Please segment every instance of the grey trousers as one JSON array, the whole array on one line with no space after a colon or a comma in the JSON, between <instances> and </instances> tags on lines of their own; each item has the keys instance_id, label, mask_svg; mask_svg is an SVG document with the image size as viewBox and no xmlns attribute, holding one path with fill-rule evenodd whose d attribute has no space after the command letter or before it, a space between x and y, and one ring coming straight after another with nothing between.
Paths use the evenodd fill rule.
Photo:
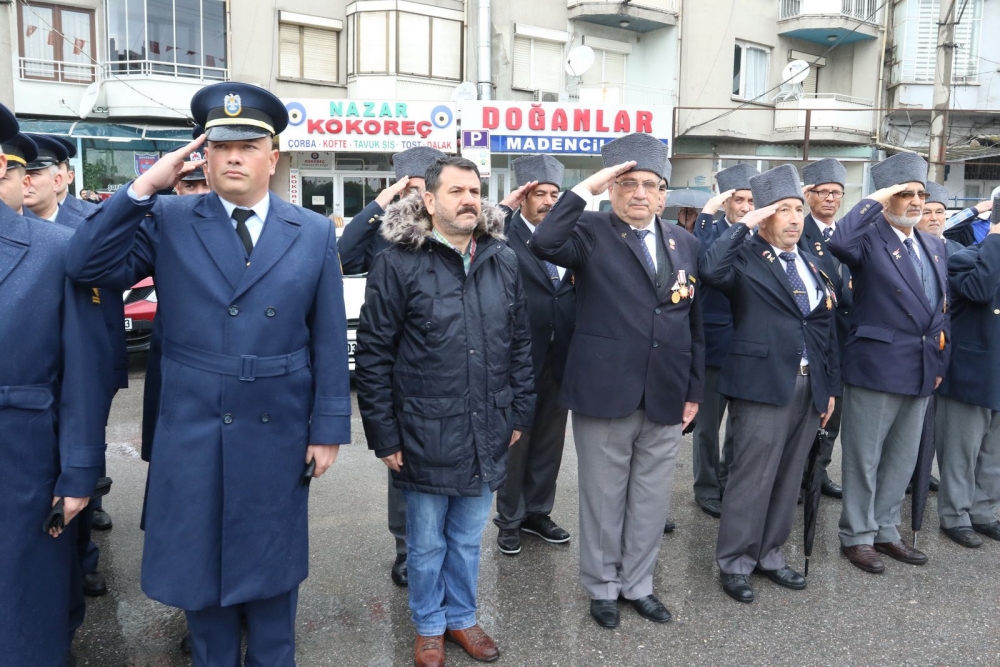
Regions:
<instances>
[{"instance_id":1,"label":"grey trousers","mask_svg":"<svg viewBox=\"0 0 1000 667\"><path fill-rule=\"evenodd\" d=\"M844 391L843 424L841 433L843 502L840 523L840 540L843 547L899 541L900 508L916 464L924 418L929 398L888 393L846 384Z\"/></svg>"},{"instance_id":2,"label":"grey trousers","mask_svg":"<svg viewBox=\"0 0 1000 667\"><path fill-rule=\"evenodd\" d=\"M388 528L395 540L396 551L397 555L405 556L407 552L406 529L406 506L405 497L401 490L395 487L393 483L392 470L387 468L388 474L387 509Z\"/></svg>"},{"instance_id":3,"label":"grey trousers","mask_svg":"<svg viewBox=\"0 0 1000 667\"><path fill-rule=\"evenodd\" d=\"M720 369L715 367L705 367L704 400L700 406L693 434L693 470L695 499L700 502L711 499L720 500L725 487L726 469L731 459L732 429L727 426L727 433L722 457L720 459L720 430L724 414L729 402L727 398L717 393L716 388Z\"/></svg>"},{"instance_id":4,"label":"grey trousers","mask_svg":"<svg viewBox=\"0 0 1000 667\"><path fill-rule=\"evenodd\" d=\"M941 524L944 528L967 527L973 524L990 524L997 520L996 512L1000 503L1000 412L939 396L936 420L936 447L941 477L938 495L938 511Z\"/></svg>"},{"instance_id":5,"label":"grey trousers","mask_svg":"<svg viewBox=\"0 0 1000 667\"><path fill-rule=\"evenodd\" d=\"M716 552L716 561L722 573L748 575L757 567L766 570L778 570L787 566L781 547L788 539L793 523L801 481L801 473L820 424L820 415L813 404L809 376L798 376L789 404L778 406L743 400L730 400L731 425L734 431L733 458L723 502Z\"/></svg>"},{"instance_id":6,"label":"grey trousers","mask_svg":"<svg viewBox=\"0 0 1000 667\"><path fill-rule=\"evenodd\" d=\"M572 414L573 430L578 457L580 520L579 538L581 583L591 599L615 600L620 595L632 600L652 594L654 569L668 515L676 461L682 430L681 425L660 425L646 419L644 410L638 410L627 417L619 419L598 419L576 413Z\"/></svg>"},{"instance_id":7,"label":"grey trousers","mask_svg":"<svg viewBox=\"0 0 1000 667\"><path fill-rule=\"evenodd\" d=\"M547 359L536 383L536 403L534 420L531 426L508 451L507 482L497 491L495 525L501 529L518 529L527 516L548 516L553 509L556 491L556 483L561 463L569 412L559 404L559 386L552 373L550 359Z\"/></svg>"}]
</instances>

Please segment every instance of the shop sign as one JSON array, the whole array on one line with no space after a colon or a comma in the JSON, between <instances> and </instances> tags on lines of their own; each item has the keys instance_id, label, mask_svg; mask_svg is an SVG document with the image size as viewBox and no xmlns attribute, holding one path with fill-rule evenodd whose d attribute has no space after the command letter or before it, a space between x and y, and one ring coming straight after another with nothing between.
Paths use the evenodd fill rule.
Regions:
<instances>
[{"instance_id":1,"label":"shop sign","mask_svg":"<svg viewBox=\"0 0 1000 667\"><path fill-rule=\"evenodd\" d=\"M334 162L332 153L324 152L305 152L298 155L298 164L299 168L319 170L332 170Z\"/></svg>"},{"instance_id":2,"label":"shop sign","mask_svg":"<svg viewBox=\"0 0 1000 667\"><path fill-rule=\"evenodd\" d=\"M462 130L462 156L476 163L481 176L489 176L491 172L491 152L489 146L489 132L482 130Z\"/></svg>"},{"instance_id":3,"label":"shop sign","mask_svg":"<svg viewBox=\"0 0 1000 667\"><path fill-rule=\"evenodd\" d=\"M159 158L159 154L155 153L150 154L142 153L134 153L134 162L135 174L137 177L141 176L152 167Z\"/></svg>"},{"instance_id":4,"label":"shop sign","mask_svg":"<svg viewBox=\"0 0 1000 667\"><path fill-rule=\"evenodd\" d=\"M301 205L301 186L300 173L299 169L291 168L289 171L289 202L295 205Z\"/></svg>"},{"instance_id":5,"label":"shop sign","mask_svg":"<svg viewBox=\"0 0 1000 667\"><path fill-rule=\"evenodd\" d=\"M281 151L336 152L398 152L418 146L427 146L449 153L457 152L456 106L452 103L428 102L407 102L391 100L375 100L283 99L289 114L289 125L279 138Z\"/></svg>"},{"instance_id":6,"label":"shop sign","mask_svg":"<svg viewBox=\"0 0 1000 667\"><path fill-rule=\"evenodd\" d=\"M473 101L461 101L460 109L463 126L489 131L490 149L493 153L533 153L599 155L602 146L616 138L635 132L651 134L670 146L673 107L662 105L628 105Z\"/></svg>"}]
</instances>

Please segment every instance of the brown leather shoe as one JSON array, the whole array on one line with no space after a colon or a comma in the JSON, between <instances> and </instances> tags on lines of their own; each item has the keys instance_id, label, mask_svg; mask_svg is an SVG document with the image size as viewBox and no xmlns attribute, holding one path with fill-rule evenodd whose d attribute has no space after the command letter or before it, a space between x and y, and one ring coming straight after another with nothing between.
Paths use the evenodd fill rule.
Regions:
<instances>
[{"instance_id":1,"label":"brown leather shoe","mask_svg":"<svg viewBox=\"0 0 1000 667\"><path fill-rule=\"evenodd\" d=\"M434 636L425 636L417 635L414 650L414 661L415 667L442 667L445 663L445 655L442 635Z\"/></svg>"},{"instance_id":2,"label":"brown leather shoe","mask_svg":"<svg viewBox=\"0 0 1000 667\"><path fill-rule=\"evenodd\" d=\"M885 554L898 561L909 564L916 565L922 565L928 562L928 557L922 552L914 548L907 545L900 540L893 543L874 543L874 549L879 552Z\"/></svg>"},{"instance_id":3,"label":"brown leather shoe","mask_svg":"<svg viewBox=\"0 0 1000 667\"><path fill-rule=\"evenodd\" d=\"M494 641L483 631L478 624L463 630L446 630L444 637L447 641L455 643L462 647L468 655L478 661L489 662L497 660L500 654Z\"/></svg>"},{"instance_id":4,"label":"brown leather shoe","mask_svg":"<svg viewBox=\"0 0 1000 667\"><path fill-rule=\"evenodd\" d=\"M883 573L885 568L881 558L871 545L862 544L853 546L841 546L841 552L849 559L852 564L866 572L878 574Z\"/></svg>"}]
</instances>

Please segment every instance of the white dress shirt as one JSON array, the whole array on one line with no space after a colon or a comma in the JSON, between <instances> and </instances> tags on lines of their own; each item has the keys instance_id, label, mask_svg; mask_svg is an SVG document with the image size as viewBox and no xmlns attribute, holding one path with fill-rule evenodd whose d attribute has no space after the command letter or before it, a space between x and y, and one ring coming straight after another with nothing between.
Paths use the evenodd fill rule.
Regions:
<instances>
[{"instance_id":1,"label":"white dress shirt","mask_svg":"<svg viewBox=\"0 0 1000 667\"><path fill-rule=\"evenodd\" d=\"M890 227L900 240L906 251L906 245L905 241L908 239L913 239L913 248L918 259L922 259L921 247L917 238L911 229L910 235L905 234L894 226L890 225Z\"/></svg>"},{"instance_id":2,"label":"white dress shirt","mask_svg":"<svg viewBox=\"0 0 1000 667\"><path fill-rule=\"evenodd\" d=\"M269 194L265 194L264 198L259 202L250 208L255 214L246 220L246 224L254 245L256 246L264 225L269 209ZM236 228L236 221L232 218L232 214L238 205L229 202L220 196L219 199L230 218L234 229Z\"/></svg>"},{"instance_id":3,"label":"white dress shirt","mask_svg":"<svg viewBox=\"0 0 1000 667\"><path fill-rule=\"evenodd\" d=\"M535 226L526 219L522 213L521 217L523 221L529 230L532 236L535 230ZM563 279L566 272L566 268L556 265L557 270L560 281Z\"/></svg>"}]
</instances>

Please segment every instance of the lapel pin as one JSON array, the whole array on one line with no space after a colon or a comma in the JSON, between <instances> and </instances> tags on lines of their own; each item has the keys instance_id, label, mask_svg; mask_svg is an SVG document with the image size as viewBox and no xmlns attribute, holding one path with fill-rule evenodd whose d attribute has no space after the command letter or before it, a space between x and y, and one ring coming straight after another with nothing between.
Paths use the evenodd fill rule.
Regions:
<instances>
[{"instance_id":1,"label":"lapel pin","mask_svg":"<svg viewBox=\"0 0 1000 667\"><path fill-rule=\"evenodd\" d=\"M627 238L627 234L623 232L621 235L622 238L625 239Z\"/></svg>"},{"instance_id":2,"label":"lapel pin","mask_svg":"<svg viewBox=\"0 0 1000 667\"><path fill-rule=\"evenodd\" d=\"M766 258L769 262L773 263L774 261L774 257L770 251L769 250L765 250L762 254L762 256Z\"/></svg>"},{"instance_id":3,"label":"lapel pin","mask_svg":"<svg viewBox=\"0 0 1000 667\"><path fill-rule=\"evenodd\" d=\"M672 251L676 250L676 246L675 241L672 237L668 241L669 249Z\"/></svg>"},{"instance_id":4,"label":"lapel pin","mask_svg":"<svg viewBox=\"0 0 1000 667\"><path fill-rule=\"evenodd\" d=\"M899 249L895 249L897 250L892 251L892 255L895 260L900 260L901 258L901 254Z\"/></svg>"},{"instance_id":5,"label":"lapel pin","mask_svg":"<svg viewBox=\"0 0 1000 667\"><path fill-rule=\"evenodd\" d=\"M936 263L939 263L939 256L935 255L934 254L934 259Z\"/></svg>"}]
</instances>

